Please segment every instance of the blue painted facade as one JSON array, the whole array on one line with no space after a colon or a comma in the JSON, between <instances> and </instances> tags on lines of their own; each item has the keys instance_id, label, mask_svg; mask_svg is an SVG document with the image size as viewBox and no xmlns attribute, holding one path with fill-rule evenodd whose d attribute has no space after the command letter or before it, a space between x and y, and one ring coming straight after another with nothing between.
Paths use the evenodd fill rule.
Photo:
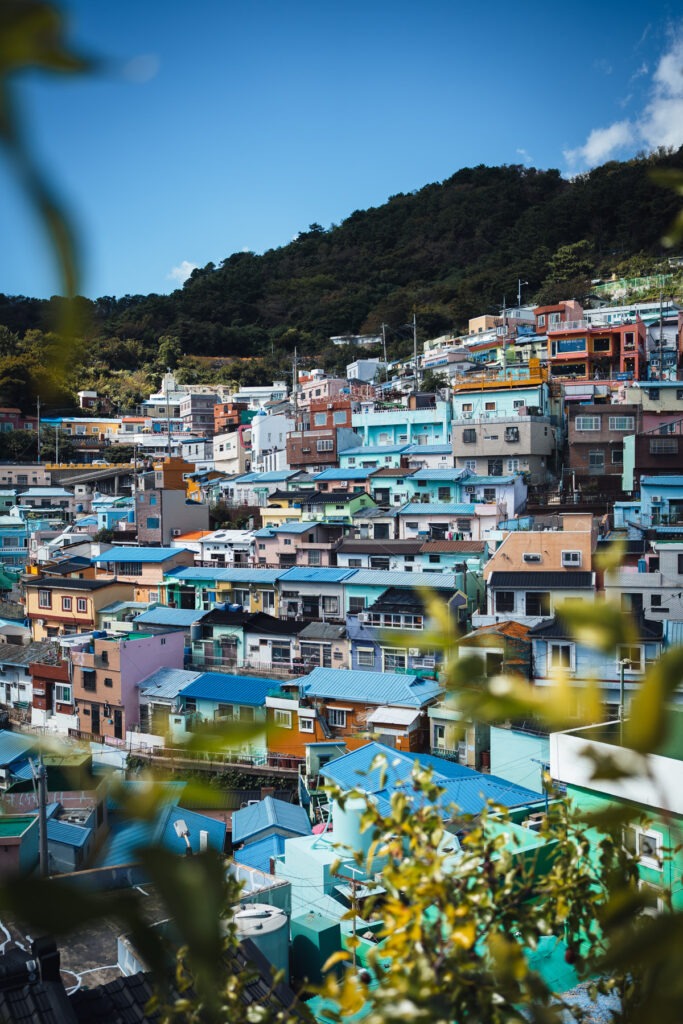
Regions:
<instances>
[{"instance_id":1,"label":"blue painted facade","mask_svg":"<svg viewBox=\"0 0 683 1024\"><path fill-rule=\"evenodd\" d=\"M445 444L450 443L451 403L437 399L433 408L409 409L402 406L375 410L365 410L352 414L352 425L354 430L362 435L364 444L373 445L419 444L424 445Z\"/></svg>"}]
</instances>

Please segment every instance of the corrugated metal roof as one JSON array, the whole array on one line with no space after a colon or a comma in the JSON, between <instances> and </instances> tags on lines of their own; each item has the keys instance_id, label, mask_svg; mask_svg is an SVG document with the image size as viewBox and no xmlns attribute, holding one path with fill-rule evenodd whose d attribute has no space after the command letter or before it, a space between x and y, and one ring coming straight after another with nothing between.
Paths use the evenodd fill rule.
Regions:
<instances>
[{"instance_id":1,"label":"corrugated metal roof","mask_svg":"<svg viewBox=\"0 0 683 1024\"><path fill-rule=\"evenodd\" d=\"M203 673L180 692L180 696L219 702L252 706L263 706L267 694L280 685L277 680L246 676L235 676L224 673L208 673Z\"/></svg>"},{"instance_id":2,"label":"corrugated metal roof","mask_svg":"<svg viewBox=\"0 0 683 1024\"><path fill-rule=\"evenodd\" d=\"M180 855L185 855L187 845L184 838L178 836L175 830L175 822L183 820L189 829L188 837L193 854L200 853L201 832L207 833L207 842L209 847L221 853L225 850L226 826L225 822L182 807L170 806L164 813L159 820L155 834L154 841L169 850Z\"/></svg>"},{"instance_id":3,"label":"corrugated metal roof","mask_svg":"<svg viewBox=\"0 0 683 1024\"><path fill-rule=\"evenodd\" d=\"M354 576L346 581L346 586L361 586L404 587L412 589L419 587L442 590L456 590L459 586L459 575L448 572L410 572L398 570L385 570L357 569Z\"/></svg>"},{"instance_id":4,"label":"corrugated metal roof","mask_svg":"<svg viewBox=\"0 0 683 1024\"><path fill-rule=\"evenodd\" d=\"M280 471L271 471L263 473L253 472L235 478L232 482L235 485L249 484L254 482L267 483L274 483L283 482L298 475L298 471L294 470L282 470Z\"/></svg>"},{"instance_id":5,"label":"corrugated metal roof","mask_svg":"<svg viewBox=\"0 0 683 1024\"><path fill-rule=\"evenodd\" d=\"M269 796L258 802L234 812L232 816L232 843L248 843L250 837L258 835L269 829L279 828L288 831L297 836L310 835L312 830L310 821L304 808Z\"/></svg>"},{"instance_id":6,"label":"corrugated metal roof","mask_svg":"<svg viewBox=\"0 0 683 1024\"><path fill-rule=\"evenodd\" d=\"M178 555L184 549L180 547L152 547L120 546L111 548L100 555L94 557L92 561L96 563L120 562L160 563Z\"/></svg>"},{"instance_id":7,"label":"corrugated metal roof","mask_svg":"<svg viewBox=\"0 0 683 1024\"><path fill-rule=\"evenodd\" d=\"M321 774L346 790L354 788L376 795L380 809L387 805L392 792L410 785L412 769L416 761L423 768L432 768L434 782L446 790L438 802L446 815L450 816L449 805L456 804L462 813L475 814L481 811L489 799L509 807L538 803L541 798L539 794L495 776L483 774L459 764L423 754L404 754L382 744L372 742L321 767ZM372 762L380 754L386 758L386 769L382 773L379 768L369 769Z\"/></svg>"},{"instance_id":8,"label":"corrugated metal roof","mask_svg":"<svg viewBox=\"0 0 683 1024\"><path fill-rule=\"evenodd\" d=\"M405 444L392 445L360 446L346 449L338 453L340 458L355 457L369 457L403 453L408 451L410 446Z\"/></svg>"},{"instance_id":9,"label":"corrugated metal roof","mask_svg":"<svg viewBox=\"0 0 683 1024\"><path fill-rule=\"evenodd\" d=\"M0 730L0 766L9 765L14 761L27 755L28 752L36 748L37 744L35 738L26 736L20 733L12 732L8 730Z\"/></svg>"},{"instance_id":10,"label":"corrugated metal roof","mask_svg":"<svg viewBox=\"0 0 683 1024\"><path fill-rule=\"evenodd\" d=\"M285 571L281 579L283 584L293 582L334 583L341 582L353 575L356 570L345 568L323 568L303 567L294 567Z\"/></svg>"},{"instance_id":11,"label":"corrugated metal roof","mask_svg":"<svg viewBox=\"0 0 683 1024\"><path fill-rule=\"evenodd\" d=\"M183 627L187 627L202 619L206 612L197 609L191 610L166 606L157 606L156 608L146 611L135 617L134 622L139 625L150 624L156 624Z\"/></svg>"},{"instance_id":12,"label":"corrugated metal roof","mask_svg":"<svg viewBox=\"0 0 683 1024\"><path fill-rule=\"evenodd\" d=\"M165 574L168 579L228 582L264 584L272 584L282 576L286 570L257 569L238 568L232 569L211 568L203 567L184 567L180 569L175 569Z\"/></svg>"},{"instance_id":13,"label":"corrugated metal roof","mask_svg":"<svg viewBox=\"0 0 683 1024\"><path fill-rule=\"evenodd\" d=\"M274 835L253 842L236 852L234 858L238 864L245 865L266 873L270 873L271 865L271 858L277 858L284 853L286 840L284 836Z\"/></svg>"},{"instance_id":14,"label":"corrugated metal roof","mask_svg":"<svg viewBox=\"0 0 683 1024\"><path fill-rule=\"evenodd\" d=\"M464 482L468 485L487 485L491 486L500 485L508 485L514 483L516 478L514 475L504 476L488 476L471 474L466 477Z\"/></svg>"},{"instance_id":15,"label":"corrugated metal roof","mask_svg":"<svg viewBox=\"0 0 683 1024\"><path fill-rule=\"evenodd\" d=\"M47 833L48 841L57 842L72 847L79 848L85 845L92 834L92 829L65 822L52 818L47 821Z\"/></svg>"},{"instance_id":16,"label":"corrugated metal roof","mask_svg":"<svg viewBox=\"0 0 683 1024\"><path fill-rule=\"evenodd\" d=\"M412 724L421 714L420 710L416 709L411 709L380 706L369 715L367 719L368 723L374 723L404 726Z\"/></svg>"},{"instance_id":17,"label":"corrugated metal roof","mask_svg":"<svg viewBox=\"0 0 683 1024\"><path fill-rule=\"evenodd\" d=\"M471 503L429 502L411 502L398 509L400 515L454 515L470 517L476 515L477 505Z\"/></svg>"},{"instance_id":18,"label":"corrugated metal roof","mask_svg":"<svg viewBox=\"0 0 683 1024\"><path fill-rule=\"evenodd\" d=\"M318 525L314 522L301 522L297 520L283 523L276 526L266 527L255 532L254 537L268 537L275 536L280 533L287 534L302 534L312 530Z\"/></svg>"},{"instance_id":19,"label":"corrugated metal roof","mask_svg":"<svg viewBox=\"0 0 683 1024\"><path fill-rule=\"evenodd\" d=\"M323 481L346 480L364 480L374 472L374 468L370 467L349 467L345 469L333 468L327 469L313 476L314 482Z\"/></svg>"},{"instance_id":20,"label":"corrugated metal roof","mask_svg":"<svg viewBox=\"0 0 683 1024\"><path fill-rule=\"evenodd\" d=\"M384 673L358 670L332 669L316 667L311 674L298 680L307 696L361 702L370 704L418 707L442 695L443 690L435 680L424 680L412 674Z\"/></svg>"},{"instance_id":21,"label":"corrugated metal roof","mask_svg":"<svg viewBox=\"0 0 683 1024\"><path fill-rule=\"evenodd\" d=\"M671 475L641 476L640 480L641 490L643 486L651 486L655 488L659 487L660 485L664 486L677 487L683 489L683 475ZM657 387L660 387L660 382L657 382Z\"/></svg>"},{"instance_id":22,"label":"corrugated metal roof","mask_svg":"<svg viewBox=\"0 0 683 1024\"><path fill-rule=\"evenodd\" d=\"M458 481L467 475L467 471L463 469L452 467L446 468L421 468L414 471L414 477L416 480L439 481ZM467 477L467 483L471 482L469 477Z\"/></svg>"},{"instance_id":23,"label":"corrugated metal roof","mask_svg":"<svg viewBox=\"0 0 683 1024\"><path fill-rule=\"evenodd\" d=\"M196 680L202 673L174 668L163 667L158 669L139 683L140 694L146 697L173 700L183 688Z\"/></svg>"},{"instance_id":24,"label":"corrugated metal roof","mask_svg":"<svg viewBox=\"0 0 683 1024\"><path fill-rule=\"evenodd\" d=\"M407 454L412 455L418 454L421 455L453 455L453 449L451 444L415 444L408 447Z\"/></svg>"}]
</instances>

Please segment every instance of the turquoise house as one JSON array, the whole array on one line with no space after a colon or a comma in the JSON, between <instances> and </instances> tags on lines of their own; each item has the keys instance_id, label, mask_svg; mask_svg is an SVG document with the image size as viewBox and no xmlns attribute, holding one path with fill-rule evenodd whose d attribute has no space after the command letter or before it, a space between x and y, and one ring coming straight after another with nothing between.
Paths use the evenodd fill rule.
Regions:
<instances>
[{"instance_id":1,"label":"turquoise house","mask_svg":"<svg viewBox=\"0 0 683 1024\"><path fill-rule=\"evenodd\" d=\"M367 408L363 402L361 411L352 415L352 425L354 430L362 436L364 445L377 446L404 444L412 445L417 444L424 445L447 444L451 439L451 403L437 398L431 395L411 395L410 404L417 404L418 408L407 408L401 405L387 407L384 403L378 409L373 404Z\"/></svg>"}]
</instances>

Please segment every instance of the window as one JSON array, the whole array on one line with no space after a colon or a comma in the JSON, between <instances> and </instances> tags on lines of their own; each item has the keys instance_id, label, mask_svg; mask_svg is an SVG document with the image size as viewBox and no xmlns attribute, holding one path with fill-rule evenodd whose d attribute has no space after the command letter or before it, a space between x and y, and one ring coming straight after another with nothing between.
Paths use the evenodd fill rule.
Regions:
<instances>
[{"instance_id":1,"label":"window","mask_svg":"<svg viewBox=\"0 0 683 1024\"><path fill-rule=\"evenodd\" d=\"M324 427L327 423L327 414L324 412L314 413L314 425Z\"/></svg>"},{"instance_id":2,"label":"window","mask_svg":"<svg viewBox=\"0 0 683 1024\"><path fill-rule=\"evenodd\" d=\"M623 668L626 673L642 673L644 669L643 662L643 648L639 645L619 645L617 652L618 667L623 663Z\"/></svg>"},{"instance_id":3,"label":"window","mask_svg":"<svg viewBox=\"0 0 683 1024\"><path fill-rule=\"evenodd\" d=\"M496 499L496 492L495 488L490 488L486 487L483 491L483 501L486 503L495 503Z\"/></svg>"},{"instance_id":4,"label":"window","mask_svg":"<svg viewBox=\"0 0 683 1024\"><path fill-rule=\"evenodd\" d=\"M291 659L290 648L290 644L277 644L273 643L271 650L271 659L273 664L290 664Z\"/></svg>"},{"instance_id":5,"label":"window","mask_svg":"<svg viewBox=\"0 0 683 1024\"><path fill-rule=\"evenodd\" d=\"M375 652L373 647L359 647L357 650L357 664L359 668L367 668L374 669L375 665Z\"/></svg>"},{"instance_id":6,"label":"window","mask_svg":"<svg viewBox=\"0 0 683 1024\"><path fill-rule=\"evenodd\" d=\"M486 401L484 407L486 411L495 411L496 409L496 402L494 401Z\"/></svg>"},{"instance_id":7,"label":"window","mask_svg":"<svg viewBox=\"0 0 683 1024\"><path fill-rule=\"evenodd\" d=\"M431 554L427 557L429 558L429 562L433 564L439 564L440 562L440 555L436 554Z\"/></svg>"},{"instance_id":8,"label":"window","mask_svg":"<svg viewBox=\"0 0 683 1024\"><path fill-rule=\"evenodd\" d=\"M328 710L328 721L330 726L341 728L346 728L348 710L344 709L330 707Z\"/></svg>"},{"instance_id":9,"label":"window","mask_svg":"<svg viewBox=\"0 0 683 1024\"><path fill-rule=\"evenodd\" d=\"M159 517L147 517L146 521L146 525L147 529L154 530L159 529L160 523Z\"/></svg>"},{"instance_id":10,"label":"window","mask_svg":"<svg viewBox=\"0 0 683 1024\"><path fill-rule=\"evenodd\" d=\"M651 438L649 444L649 450L651 455L678 455L678 437L671 438Z\"/></svg>"},{"instance_id":11,"label":"window","mask_svg":"<svg viewBox=\"0 0 683 1024\"><path fill-rule=\"evenodd\" d=\"M71 703L71 686L63 684L55 684L55 698L57 703Z\"/></svg>"},{"instance_id":12,"label":"window","mask_svg":"<svg viewBox=\"0 0 683 1024\"><path fill-rule=\"evenodd\" d=\"M525 615L532 617L546 617L551 615L551 607L550 592L537 592L534 591L526 593L525 604Z\"/></svg>"},{"instance_id":13,"label":"window","mask_svg":"<svg viewBox=\"0 0 683 1024\"><path fill-rule=\"evenodd\" d=\"M113 679L110 677L105 677L104 679L104 683L105 687L113 688Z\"/></svg>"},{"instance_id":14,"label":"window","mask_svg":"<svg viewBox=\"0 0 683 1024\"><path fill-rule=\"evenodd\" d=\"M650 603L651 611L656 612L663 611L665 610L662 604L662 595L658 594L652 594L650 597Z\"/></svg>"},{"instance_id":15,"label":"window","mask_svg":"<svg viewBox=\"0 0 683 1024\"><path fill-rule=\"evenodd\" d=\"M88 609L88 604L87 599L83 598L77 598L77 611L80 613L86 613Z\"/></svg>"},{"instance_id":16,"label":"window","mask_svg":"<svg viewBox=\"0 0 683 1024\"><path fill-rule=\"evenodd\" d=\"M322 609L325 614L337 616L339 612L339 600L337 596L331 596L323 595L322 602Z\"/></svg>"},{"instance_id":17,"label":"window","mask_svg":"<svg viewBox=\"0 0 683 1024\"><path fill-rule=\"evenodd\" d=\"M370 568L377 570L388 571L390 568L390 560L389 556L371 556L369 562Z\"/></svg>"},{"instance_id":18,"label":"window","mask_svg":"<svg viewBox=\"0 0 683 1024\"><path fill-rule=\"evenodd\" d=\"M507 442L518 442L520 437L519 432L519 428L515 426L511 427L505 427L504 440Z\"/></svg>"},{"instance_id":19,"label":"window","mask_svg":"<svg viewBox=\"0 0 683 1024\"><path fill-rule=\"evenodd\" d=\"M451 499L451 489L448 487L438 487L438 502L449 502Z\"/></svg>"},{"instance_id":20,"label":"window","mask_svg":"<svg viewBox=\"0 0 683 1024\"><path fill-rule=\"evenodd\" d=\"M291 538L285 538L283 541L284 546L291 546L292 542Z\"/></svg>"},{"instance_id":21,"label":"window","mask_svg":"<svg viewBox=\"0 0 683 1024\"><path fill-rule=\"evenodd\" d=\"M39 608L51 608L52 604L52 596L51 591L47 590L39 590L38 595L38 600Z\"/></svg>"},{"instance_id":22,"label":"window","mask_svg":"<svg viewBox=\"0 0 683 1024\"><path fill-rule=\"evenodd\" d=\"M469 533L471 530L471 520L469 519L460 518L456 520L456 526L457 532L462 533Z\"/></svg>"},{"instance_id":23,"label":"window","mask_svg":"<svg viewBox=\"0 0 683 1024\"><path fill-rule=\"evenodd\" d=\"M476 468L477 466L476 459L472 460L465 460L464 466L465 470L472 473L476 473Z\"/></svg>"},{"instance_id":24,"label":"window","mask_svg":"<svg viewBox=\"0 0 683 1024\"><path fill-rule=\"evenodd\" d=\"M388 648L383 651L384 657L384 671L389 672L404 671L407 666L407 657L405 649L392 649Z\"/></svg>"},{"instance_id":25,"label":"window","mask_svg":"<svg viewBox=\"0 0 683 1024\"><path fill-rule=\"evenodd\" d=\"M589 451L589 459L588 457L589 468L593 470L604 470L605 464L605 454L604 450L598 449Z\"/></svg>"},{"instance_id":26,"label":"window","mask_svg":"<svg viewBox=\"0 0 683 1024\"><path fill-rule=\"evenodd\" d=\"M62 597L62 611L70 612L72 609L72 597Z\"/></svg>"},{"instance_id":27,"label":"window","mask_svg":"<svg viewBox=\"0 0 683 1024\"><path fill-rule=\"evenodd\" d=\"M520 459L508 459L506 463L508 473L509 472L518 472L520 468Z\"/></svg>"},{"instance_id":28,"label":"window","mask_svg":"<svg viewBox=\"0 0 683 1024\"><path fill-rule=\"evenodd\" d=\"M249 590L243 589L233 589L232 596L234 603L242 606L245 610L249 610L250 602L250 595Z\"/></svg>"},{"instance_id":29,"label":"window","mask_svg":"<svg viewBox=\"0 0 683 1024\"><path fill-rule=\"evenodd\" d=\"M634 429L635 420L633 416L609 416L609 430L614 431L630 431Z\"/></svg>"},{"instance_id":30,"label":"window","mask_svg":"<svg viewBox=\"0 0 683 1024\"><path fill-rule=\"evenodd\" d=\"M292 729L292 712L287 710L275 709L274 714L274 722L277 727Z\"/></svg>"},{"instance_id":31,"label":"window","mask_svg":"<svg viewBox=\"0 0 683 1024\"><path fill-rule=\"evenodd\" d=\"M309 566L314 566L316 567L321 565L321 551L316 549L308 552L308 562Z\"/></svg>"},{"instance_id":32,"label":"window","mask_svg":"<svg viewBox=\"0 0 683 1024\"><path fill-rule=\"evenodd\" d=\"M487 464L487 476L498 476L502 475L503 460L498 458L493 459L488 459Z\"/></svg>"},{"instance_id":33,"label":"window","mask_svg":"<svg viewBox=\"0 0 683 1024\"><path fill-rule=\"evenodd\" d=\"M611 449L611 461L612 465L623 465L623 449Z\"/></svg>"},{"instance_id":34,"label":"window","mask_svg":"<svg viewBox=\"0 0 683 1024\"><path fill-rule=\"evenodd\" d=\"M625 849L639 858L641 865L656 870L662 871L662 859L663 837L660 833L636 826L626 826L622 832L622 841Z\"/></svg>"},{"instance_id":35,"label":"window","mask_svg":"<svg viewBox=\"0 0 683 1024\"><path fill-rule=\"evenodd\" d=\"M142 562L128 562L124 561L124 562L115 563L116 566L115 571L120 575L133 576L137 576L141 575L142 569Z\"/></svg>"},{"instance_id":36,"label":"window","mask_svg":"<svg viewBox=\"0 0 683 1024\"><path fill-rule=\"evenodd\" d=\"M495 591L495 608L496 612L514 612L515 604L515 596L513 591Z\"/></svg>"},{"instance_id":37,"label":"window","mask_svg":"<svg viewBox=\"0 0 683 1024\"><path fill-rule=\"evenodd\" d=\"M624 332L624 350L631 350L635 348L635 332Z\"/></svg>"},{"instance_id":38,"label":"window","mask_svg":"<svg viewBox=\"0 0 683 1024\"><path fill-rule=\"evenodd\" d=\"M549 669L569 669L573 668L574 645L569 643L559 643L551 642L549 645Z\"/></svg>"},{"instance_id":39,"label":"window","mask_svg":"<svg viewBox=\"0 0 683 1024\"><path fill-rule=\"evenodd\" d=\"M545 327L546 323L546 318L545 314L539 314L537 318L537 323L538 327Z\"/></svg>"},{"instance_id":40,"label":"window","mask_svg":"<svg viewBox=\"0 0 683 1024\"><path fill-rule=\"evenodd\" d=\"M659 400L660 396L660 388L649 388L647 392L648 396L651 400Z\"/></svg>"},{"instance_id":41,"label":"window","mask_svg":"<svg viewBox=\"0 0 683 1024\"><path fill-rule=\"evenodd\" d=\"M347 414L346 410L333 411L333 421L334 425L345 425L347 418Z\"/></svg>"},{"instance_id":42,"label":"window","mask_svg":"<svg viewBox=\"0 0 683 1024\"><path fill-rule=\"evenodd\" d=\"M473 410L473 403L469 402L464 402L462 405L462 412L465 413L471 413Z\"/></svg>"},{"instance_id":43,"label":"window","mask_svg":"<svg viewBox=\"0 0 683 1024\"><path fill-rule=\"evenodd\" d=\"M365 598L355 596L349 598L349 614L358 614L365 610Z\"/></svg>"},{"instance_id":44,"label":"window","mask_svg":"<svg viewBox=\"0 0 683 1024\"><path fill-rule=\"evenodd\" d=\"M299 717L299 732L314 733L314 719L309 717Z\"/></svg>"},{"instance_id":45,"label":"window","mask_svg":"<svg viewBox=\"0 0 683 1024\"><path fill-rule=\"evenodd\" d=\"M600 416L577 416L575 420L575 429L578 431L600 431L601 420Z\"/></svg>"},{"instance_id":46,"label":"window","mask_svg":"<svg viewBox=\"0 0 683 1024\"><path fill-rule=\"evenodd\" d=\"M353 557L353 558L349 557L348 562L348 566L351 568L358 568L362 567L362 558Z\"/></svg>"},{"instance_id":47,"label":"window","mask_svg":"<svg viewBox=\"0 0 683 1024\"><path fill-rule=\"evenodd\" d=\"M463 443L469 444L476 442L476 430L473 428L467 428L463 430Z\"/></svg>"},{"instance_id":48,"label":"window","mask_svg":"<svg viewBox=\"0 0 683 1024\"><path fill-rule=\"evenodd\" d=\"M581 551L562 551L562 565L566 567L580 567L582 559L581 558Z\"/></svg>"},{"instance_id":49,"label":"window","mask_svg":"<svg viewBox=\"0 0 683 1024\"><path fill-rule=\"evenodd\" d=\"M333 451L334 447L334 443L332 439L319 439L316 444L316 448L318 452L329 452Z\"/></svg>"},{"instance_id":50,"label":"window","mask_svg":"<svg viewBox=\"0 0 683 1024\"><path fill-rule=\"evenodd\" d=\"M608 338L595 338L593 341L593 352L610 352L611 348L610 339Z\"/></svg>"}]
</instances>

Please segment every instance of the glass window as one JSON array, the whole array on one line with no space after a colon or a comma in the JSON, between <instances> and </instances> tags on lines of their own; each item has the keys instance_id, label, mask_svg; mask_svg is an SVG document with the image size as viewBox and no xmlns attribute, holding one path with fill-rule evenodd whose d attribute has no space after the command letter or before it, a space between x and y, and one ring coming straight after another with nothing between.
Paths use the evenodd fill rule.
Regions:
<instances>
[{"instance_id":1,"label":"glass window","mask_svg":"<svg viewBox=\"0 0 683 1024\"><path fill-rule=\"evenodd\" d=\"M603 450L593 450L589 452L589 467L593 469L604 469L605 463L605 454Z\"/></svg>"},{"instance_id":2,"label":"glass window","mask_svg":"<svg viewBox=\"0 0 683 1024\"><path fill-rule=\"evenodd\" d=\"M345 710L334 708L328 708L328 721L330 726L343 728L346 727L347 716L348 712Z\"/></svg>"},{"instance_id":3,"label":"glass window","mask_svg":"<svg viewBox=\"0 0 683 1024\"><path fill-rule=\"evenodd\" d=\"M62 610L70 612L72 609L72 597L62 597Z\"/></svg>"},{"instance_id":4,"label":"glass window","mask_svg":"<svg viewBox=\"0 0 683 1024\"><path fill-rule=\"evenodd\" d=\"M600 416L577 416L575 420L575 429L578 431L600 431L601 420Z\"/></svg>"},{"instance_id":5,"label":"glass window","mask_svg":"<svg viewBox=\"0 0 683 1024\"><path fill-rule=\"evenodd\" d=\"M87 613L87 599L83 598L77 598L77 611L81 613Z\"/></svg>"},{"instance_id":6,"label":"glass window","mask_svg":"<svg viewBox=\"0 0 683 1024\"><path fill-rule=\"evenodd\" d=\"M38 603L40 608L51 608L52 604L52 596L51 591L47 590L39 590L38 595Z\"/></svg>"},{"instance_id":7,"label":"glass window","mask_svg":"<svg viewBox=\"0 0 683 1024\"><path fill-rule=\"evenodd\" d=\"M526 592L525 607L525 615L535 617L549 616L551 612L550 592Z\"/></svg>"},{"instance_id":8,"label":"glass window","mask_svg":"<svg viewBox=\"0 0 683 1024\"><path fill-rule=\"evenodd\" d=\"M497 612L513 612L515 607L515 596L513 591L495 591L495 608Z\"/></svg>"},{"instance_id":9,"label":"glass window","mask_svg":"<svg viewBox=\"0 0 683 1024\"><path fill-rule=\"evenodd\" d=\"M146 525L147 529L154 530L159 529L160 523L160 519L157 517L147 517L146 521Z\"/></svg>"},{"instance_id":10,"label":"glass window","mask_svg":"<svg viewBox=\"0 0 683 1024\"><path fill-rule=\"evenodd\" d=\"M63 684L55 684L55 698L57 703L71 703L71 686Z\"/></svg>"},{"instance_id":11,"label":"glass window","mask_svg":"<svg viewBox=\"0 0 683 1024\"><path fill-rule=\"evenodd\" d=\"M299 717L299 731L301 732L314 733L314 719L309 717Z\"/></svg>"},{"instance_id":12,"label":"glass window","mask_svg":"<svg viewBox=\"0 0 683 1024\"><path fill-rule=\"evenodd\" d=\"M359 647L357 650L357 665L361 668L375 668L375 652L373 647Z\"/></svg>"},{"instance_id":13,"label":"glass window","mask_svg":"<svg viewBox=\"0 0 683 1024\"><path fill-rule=\"evenodd\" d=\"M327 416L326 412L320 412L314 414L314 426L325 426L327 422Z\"/></svg>"},{"instance_id":14,"label":"glass window","mask_svg":"<svg viewBox=\"0 0 683 1024\"><path fill-rule=\"evenodd\" d=\"M609 430L614 431L622 431L633 430L635 421L634 416L609 416Z\"/></svg>"},{"instance_id":15,"label":"glass window","mask_svg":"<svg viewBox=\"0 0 683 1024\"><path fill-rule=\"evenodd\" d=\"M290 729L292 728L292 712L287 710L275 709L274 714L274 721L277 726Z\"/></svg>"},{"instance_id":16,"label":"glass window","mask_svg":"<svg viewBox=\"0 0 683 1024\"><path fill-rule=\"evenodd\" d=\"M405 670L407 666L407 658L406 651L402 649L384 649L384 670L388 672L392 672Z\"/></svg>"},{"instance_id":17,"label":"glass window","mask_svg":"<svg viewBox=\"0 0 683 1024\"><path fill-rule=\"evenodd\" d=\"M549 660L550 668L556 669L561 668L572 668L573 645L566 643L549 643L550 652L550 656Z\"/></svg>"}]
</instances>

